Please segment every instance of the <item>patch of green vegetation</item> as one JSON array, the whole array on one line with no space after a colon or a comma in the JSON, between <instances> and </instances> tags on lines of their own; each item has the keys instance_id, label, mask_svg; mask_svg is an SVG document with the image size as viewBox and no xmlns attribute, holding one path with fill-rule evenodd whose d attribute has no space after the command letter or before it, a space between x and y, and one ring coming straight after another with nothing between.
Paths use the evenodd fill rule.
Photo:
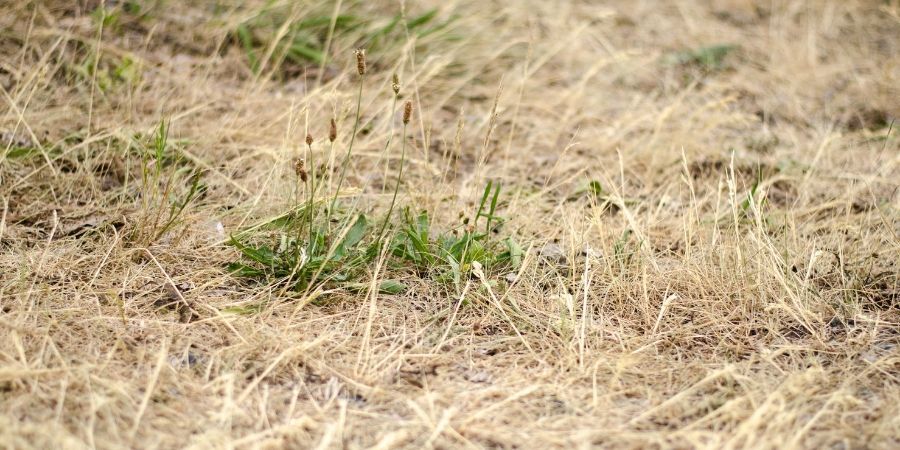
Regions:
<instances>
[{"instance_id":1,"label":"patch of green vegetation","mask_svg":"<svg viewBox=\"0 0 900 450\"><path fill-rule=\"evenodd\" d=\"M25 138L14 133L10 132L2 132L0 135L0 161L8 160L15 161L29 161L36 158L53 158L61 154L62 150L60 145L50 145L44 143L42 152L42 145L37 143L33 142L31 138Z\"/></svg>"},{"instance_id":2,"label":"patch of green vegetation","mask_svg":"<svg viewBox=\"0 0 900 450\"><path fill-rule=\"evenodd\" d=\"M623 199L610 195L603 187L600 181L596 180L590 180L583 184L567 197L566 201L572 201L585 197L591 199L591 204L601 211L615 213L621 210L623 206L634 206L640 203L638 199L628 198Z\"/></svg>"},{"instance_id":3,"label":"patch of green vegetation","mask_svg":"<svg viewBox=\"0 0 900 450\"><path fill-rule=\"evenodd\" d=\"M169 144L169 124L162 120L151 137L142 140L140 134L135 141L141 158L140 195L142 213L132 233L131 240L141 245L148 245L157 240L170 231L178 224L187 206L201 196L206 190L206 186L201 183L202 171L187 164L179 146Z\"/></svg>"},{"instance_id":4,"label":"patch of green vegetation","mask_svg":"<svg viewBox=\"0 0 900 450\"><path fill-rule=\"evenodd\" d=\"M90 83L96 83L96 87L102 92L109 92L112 88L122 85L133 87L140 81L141 73L140 61L130 55L118 56L99 52L92 44L85 40L75 42L83 49L85 56L81 61L66 65L67 69L80 81ZM108 34L118 32L121 25L122 10L118 7L110 9L101 6L92 13L98 37Z\"/></svg>"},{"instance_id":5,"label":"patch of green vegetation","mask_svg":"<svg viewBox=\"0 0 900 450\"><path fill-rule=\"evenodd\" d=\"M422 211L414 218L407 208L405 215L405 223L398 232L392 245L392 254L400 259L409 263L420 273L430 275L439 281L452 281L458 289L463 281L469 276L475 263L480 264L486 274L518 268L522 262L524 251L513 238L496 239L492 236L504 219L495 215L501 186L489 182L484 191L478 208L473 218L463 229L437 234L433 233L430 227L431 222L427 211ZM480 219L484 219L484 229L480 232L478 225Z\"/></svg>"},{"instance_id":6,"label":"patch of green vegetation","mask_svg":"<svg viewBox=\"0 0 900 450\"><path fill-rule=\"evenodd\" d=\"M220 311L226 315L252 315L257 314L263 310L264 304L260 303L255 303L257 304L252 304L240 306L233 306L224 308Z\"/></svg>"},{"instance_id":7,"label":"patch of green vegetation","mask_svg":"<svg viewBox=\"0 0 900 450\"><path fill-rule=\"evenodd\" d=\"M127 0L120 2L104 2L92 11L91 16L95 26L102 26L106 31L113 32L119 32L122 27L135 20L142 20L150 18L153 13L161 8L164 4L165 0Z\"/></svg>"},{"instance_id":8,"label":"patch of green vegetation","mask_svg":"<svg viewBox=\"0 0 900 450\"><path fill-rule=\"evenodd\" d=\"M232 40L242 48L252 72L257 75L264 66L270 68L286 60L297 65L327 63L329 35L334 39L353 33L352 39L372 52L384 52L405 42L406 31L416 34L419 38L444 32L457 17L452 17L442 22L437 22L438 10L432 9L407 19L405 30L402 26L403 18L399 13L388 17L361 17L349 14L342 14L332 17L331 12L324 9L298 19L292 16L290 5L278 6L267 5L247 20L237 25L232 34ZM270 54L270 60L262 61L270 47L275 49Z\"/></svg>"},{"instance_id":9,"label":"patch of green vegetation","mask_svg":"<svg viewBox=\"0 0 900 450\"><path fill-rule=\"evenodd\" d=\"M8 159L12 160L19 159L28 159L33 157L37 157L41 156L40 148L32 147L25 147L13 146L4 152L4 159Z\"/></svg>"},{"instance_id":10,"label":"patch of green vegetation","mask_svg":"<svg viewBox=\"0 0 900 450\"><path fill-rule=\"evenodd\" d=\"M108 8L102 5L95 9L91 14L91 17L97 27L107 30L113 31L117 29L120 23L121 15L121 11L117 8Z\"/></svg>"},{"instance_id":11,"label":"patch of green vegetation","mask_svg":"<svg viewBox=\"0 0 900 450\"><path fill-rule=\"evenodd\" d=\"M639 260L638 256L642 242L633 238L634 234L631 229L625 229L620 237L616 241L613 246L613 258L619 265L621 271L625 273L631 265Z\"/></svg>"},{"instance_id":12,"label":"patch of green vegetation","mask_svg":"<svg viewBox=\"0 0 900 450\"><path fill-rule=\"evenodd\" d=\"M133 87L140 81L141 75L140 63L127 56L119 58L104 55L98 63L96 55L91 54L78 64L70 67L72 73L83 82L95 82L98 89L105 93L118 86L126 86Z\"/></svg>"},{"instance_id":13,"label":"patch of green vegetation","mask_svg":"<svg viewBox=\"0 0 900 450\"><path fill-rule=\"evenodd\" d=\"M240 252L242 259L228 265L228 269L234 276L281 284L298 291L312 291L319 287L344 289L355 292L369 290L370 284L361 280L369 272L364 269L377 258L383 250L388 250L394 267L410 267L421 275L443 283L451 283L459 289L477 264L488 275L519 268L525 252L513 237L493 238L503 219L496 215L500 186L488 183L478 208L470 222L460 230L434 234L428 212L422 211L414 216L406 208L403 223L393 235L382 241L367 217L361 214L343 227L331 230L326 226L315 226L320 206L304 204L289 214L277 217L263 225L279 229L264 243L251 243L254 239L247 233L232 236L228 243ZM407 288L398 280L386 279L377 284L380 293L399 294ZM389 242L389 248L384 249L384 242Z\"/></svg>"},{"instance_id":14,"label":"patch of green vegetation","mask_svg":"<svg viewBox=\"0 0 900 450\"><path fill-rule=\"evenodd\" d=\"M667 62L671 64L686 65L692 65L700 67L710 71L720 70L724 67L724 61L727 56L739 47L735 45L725 44L720 44L696 49L688 50L672 54L667 57Z\"/></svg>"},{"instance_id":15,"label":"patch of green vegetation","mask_svg":"<svg viewBox=\"0 0 900 450\"><path fill-rule=\"evenodd\" d=\"M233 262L227 267L234 275L263 281L283 283L296 290L311 290L319 286L345 287L352 290L359 289L362 284L355 281L365 273L361 269L378 256L380 246L378 240L363 246L363 241L370 233L372 227L365 215L359 214L352 223L340 230L313 230L308 237L305 232L308 225L305 208L296 212L286 228L277 234L274 244L250 244L246 239L235 236L231 237L229 244L239 250L246 262ZM400 293L404 288L402 284L393 280L385 280L380 290L389 293Z\"/></svg>"},{"instance_id":16,"label":"patch of green vegetation","mask_svg":"<svg viewBox=\"0 0 900 450\"><path fill-rule=\"evenodd\" d=\"M158 7L161 0L153 1L130 1L111 7L100 5L90 14L97 34L91 39L81 38L72 41L82 56L65 65L66 70L79 81L94 84L100 92L109 93L112 89L122 86L133 88L140 82L142 73L141 60L132 53L120 55L97 51L96 41L105 39L106 36L118 34L133 23L147 19L151 11Z\"/></svg>"},{"instance_id":17,"label":"patch of green vegetation","mask_svg":"<svg viewBox=\"0 0 900 450\"><path fill-rule=\"evenodd\" d=\"M239 24L233 33L234 39L244 51L253 74L258 74L262 67L269 62L261 60L270 45L274 43L275 47L272 57L286 60L296 63L322 63L325 59L324 49L331 23L331 17L327 15L310 17L290 23L285 34L278 36L287 21L291 19L286 8L265 8L252 18ZM358 26L359 20L353 15L340 15L335 18L334 28L335 32L350 30Z\"/></svg>"}]
</instances>

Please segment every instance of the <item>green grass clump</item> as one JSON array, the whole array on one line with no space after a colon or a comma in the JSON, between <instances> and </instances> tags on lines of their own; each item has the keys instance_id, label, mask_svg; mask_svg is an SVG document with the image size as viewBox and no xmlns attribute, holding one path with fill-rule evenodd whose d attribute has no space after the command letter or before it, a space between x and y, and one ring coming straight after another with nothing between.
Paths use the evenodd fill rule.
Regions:
<instances>
[{"instance_id":1,"label":"green grass clump","mask_svg":"<svg viewBox=\"0 0 900 450\"><path fill-rule=\"evenodd\" d=\"M381 256L390 257L396 266L411 266L416 272L441 282L451 282L457 287L479 268L488 276L502 270L516 269L521 265L524 252L513 238L498 239L493 237L504 219L496 215L501 186L488 181L477 210L464 223L462 229L437 234L432 231L429 213L424 210L414 218L406 207L403 221L398 227L392 220L401 184L406 156L407 130L412 114L412 101L404 102L400 165L389 208L378 227L373 227L366 215L343 211L339 202L347 170L353 156L353 146L360 131L361 103L367 68L365 50L359 49L356 53L359 80L354 124L339 168L328 167L323 174L315 174L311 135L306 136L307 158L298 160L294 167L297 178L297 189L304 194L288 212L265 224L279 227L277 236L262 244L250 234L260 226L231 237L229 243L241 253L241 259L228 265L229 271L236 276L283 284L288 288L306 292L314 291L321 287L363 290L372 284L358 282L367 272L366 267ZM406 288L397 280L381 280L378 285L381 292L400 293ZM336 131L333 119L329 139L334 152ZM396 101L399 96L399 80L395 75L392 85ZM334 185L334 193L318 192ZM385 151L390 148L391 138L387 139ZM331 227L335 220L343 225Z\"/></svg>"},{"instance_id":2,"label":"green grass clump","mask_svg":"<svg viewBox=\"0 0 900 450\"><path fill-rule=\"evenodd\" d=\"M252 72L257 76L266 68L280 67L285 61L296 65L317 65L321 67L328 63L331 43L338 35L353 33L358 36L358 45L384 52L400 47L408 31L421 38L432 35L438 35L447 30L456 17L441 22L437 22L438 10L432 9L405 18L399 13L394 14L378 13L363 16L342 13L323 7L299 12L294 6L283 5L275 6L267 5L237 25L231 34L233 43L242 49Z\"/></svg>"},{"instance_id":3,"label":"green grass clump","mask_svg":"<svg viewBox=\"0 0 900 450\"><path fill-rule=\"evenodd\" d=\"M331 285L353 289L358 288L357 279L366 272L362 269L379 255L379 241L363 242L364 238L371 235L372 227L365 215L361 214L350 224L341 230L330 233L323 229L314 230L309 236L303 230L308 227L305 208L297 211L292 220L288 221L288 229L278 233L274 244L254 245L233 235L228 243L238 249L247 262L233 262L228 267L233 274L238 276L282 283L297 291L307 291L319 286ZM391 293L397 293L406 288L397 281L383 282L382 290ZM291 227L296 232L290 233Z\"/></svg>"},{"instance_id":4,"label":"green grass clump","mask_svg":"<svg viewBox=\"0 0 900 450\"><path fill-rule=\"evenodd\" d=\"M179 147L169 142L169 124L164 120L159 123L154 134L144 141L138 135L134 145L138 145L141 161L141 169L139 182L141 206L141 214L131 235L131 241L138 245L148 245L156 241L170 231L180 222L187 207L205 192L206 186L201 183L202 171L187 164L184 156Z\"/></svg>"},{"instance_id":5,"label":"green grass clump","mask_svg":"<svg viewBox=\"0 0 900 450\"><path fill-rule=\"evenodd\" d=\"M457 288L471 273L476 262L487 274L518 268L521 264L524 251L512 237L501 239L493 238L494 231L504 219L496 215L496 210L501 186L489 182L484 191L479 207L471 221L463 227L462 233L458 230L437 234L431 230L428 212L422 211L414 217L406 209L405 222L394 239L392 249L393 255L410 264L422 274L429 274L439 281L452 281ZM483 231L478 229L479 219L484 219Z\"/></svg>"},{"instance_id":6,"label":"green grass clump","mask_svg":"<svg viewBox=\"0 0 900 450\"><path fill-rule=\"evenodd\" d=\"M348 214L340 209L339 200L348 167L351 161L360 122L360 111L366 72L366 55L362 49L356 52L359 80L355 119L347 149L341 163L339 179L330 202L318 195L324 185L332 186L332 180L316 172L312 149L313 137L307 134L306 142L308 151L306 159L297 160L294 167L298 191L303 192L303 197L289 214L282 215L275 221L282 226L275 245L253 245L243 235L231 236L230 244L239 250L246 262L238 261L229 265L229 271L238 276L279 282L292 289L309 292L321 287L340 287L359 291L366 285L357 281L365 272L363 268L381 254L383 234L390 217L389 211L378 233L372 233L374 229L364 214ZM406 288L403 284L394 280L381 281L379 290L388 293L400 293ZM334 120L328 137L333 151L337 133ZM408 106L409 111L404 116L404 137L411 110ZM332 227L334 220L344 225ZM402 181L398 177L397 188ZM329 175L335 170L326 170Z\"/></svg>"}]
</instances>

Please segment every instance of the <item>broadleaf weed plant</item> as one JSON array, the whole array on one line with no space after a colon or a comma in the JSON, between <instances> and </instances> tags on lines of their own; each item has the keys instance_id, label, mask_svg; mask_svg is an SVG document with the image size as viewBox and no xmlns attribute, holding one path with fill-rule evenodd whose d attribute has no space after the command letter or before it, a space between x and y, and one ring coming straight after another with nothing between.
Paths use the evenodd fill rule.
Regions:
<instances>
[{"instance_id":1,"label":"broadleaf weed plant","mask_svg":"<svg viewBox=\"0 0 900 450\"><path fill-rule=\"evenodd\" d=\"M462 227L441 233L433 233L428 211L423 210L414 216L407 207L404 216L404 223L394 239L392 246L393 255L411 264L421 274L427 274L439 281L450 282L459 290L463 281L470 276L476 263L488 274L517 269L522 263L524 251L511 235L501 240L493 237L504 219L496 214L501 186L489 181L484 189L478 208L472 217L465 217ZM479 219L484 219L484 230L478 228Z\"/></svg>"},{"instance_id":2,"label":"broadleaf weed plant","mask_svg":"<svg viewBox=\"0 0 900 450\"><path fill-rule=\"evenodd\" d=\"M352 159L354 146L359 129L363 91L367 69L365 51L361 49L356 51L358 82L355 118L346 151L340 163L338 179L328 202L318 194L324 185L331 186L334 170L318 171L314 158L313 137L308 134L306 138L306 157L297 160L294 165L298 192L303 193L293 210L272 223L280 228L274 243L255 245L250 242L245 232L230 236L230 244L239 250L244 260L229 264L230 271L239 276L282 282L288 288L308 293L324 286L358 289L359 283L354 282L363 274L362 268L379 255L380 239L368 239L373 227L366 214L338 210L348 167ZM380 290L390 293L402 292L404 286L396 280L385 280ZM332 117L329 128L330 155L334 153L338 131L336 122Z\"/></svg>"},{"instance_id":3,"label":"broadleaf weed plant","mask_svg":"<svg viewBox=\"0 0 900 450\"><path fill-rule=\"evenodd\" d=\"M432 276L436 280L451 283L458 288L477 265L487 273L516 269L521 264L524 251L512 237L501 239L494 237L504 220L497 212L501 187L498 183L488 182L477 208L464 222L462 228L440 233L432 232L428 211L422 211L414 217L407 206L399 225L392 222L402 184L407 155L408 126L413 112L412 101L403 103L400 161L388 208L377 229L365 214L342 210L339 203L360 125L362 96L367 70L365 50L356 50L358 82L355 117L347 148L340 163L337 182L332 184L335 170L318 171L314 158L313 137L307 134L305 157L294 162L298 203L287 213L270 222L279 229L275 239L263 244L253 244L249 233L236 233L229 241L242 255L242 260L231 263L228 268L234 275L280 283L286 288L309 293L321 288L342 288L356 292L369 284L358 281L366 272L365 267L384 253L401 266L411 267L420 274ZM377 284L379 292L393 294L401 293L406 287L397 280L385 279ZM332 118L329 130L330 154L334 153L337 134L336 122ZM395 105L400 96L399 79L395 74L391 84ZM385 154L391 147L392 132L384 147ZM333 185L333 191L326 195L319 192L328 190Z\"/></svg>"}]
</instances>

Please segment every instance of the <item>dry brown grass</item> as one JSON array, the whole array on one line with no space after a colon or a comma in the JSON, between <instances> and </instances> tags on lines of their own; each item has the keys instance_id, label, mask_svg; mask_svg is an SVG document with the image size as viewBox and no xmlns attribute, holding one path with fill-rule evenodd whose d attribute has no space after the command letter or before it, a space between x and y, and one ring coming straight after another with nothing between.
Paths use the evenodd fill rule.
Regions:
<instances>
[{"instance_id":1,"label":"dry brown grass","mask_svg":"<svg viewBox=\"0 0 900 450\"><path fill-rule=\"evenodd\" d=\"M277 48L255 75L231 33L238 24L259 13L265 2L163 2L141 20L127 14L100 31L91 0L4 1L0 1L0 131L4 132L0 176L0 445L11 448L149 447L459 448L897 448L900 444L900 193L900 141L888 125L900 115L900 2L895 0L747 1L490 2L465 0L405 2L408 18L437 7L436 22L458 16L444 31L421 37L398 26L379 48L369 48L361 127L345 187L366 211L383 211L389 201L400 156L400 102L393 103L392 74L399 74L403 97L416 104L408 139L406 174L397 204L431 211L438 229L451 229L477 202L487 179L503 182L505 226L528 250L516 282L487 285L473 274L463 292L380 259L367 266L370 278L400 277L411 288L398 296L332 290L316 302L278 286L235 279L223 267L238 256L221 235L282 213L296 202L292 160L304 153L307 129L320 156L328 156L329 120L337 117L336 159L344 153L352 126L357 79L354 51L370 28L336 31L326 64L278 62ZM138 179L141 163L122 149L136 133L150 133L162 117L171 118L171 139L183 140L188 163L204 171L205 194L187 207L183 219L157 239L134 240L148 212ZM400 11L403 1L342 1L340 10L382 25ZM737 44L718 69L674 61L672 54L719 44ZM336 5L281 1L291 21L332 14ZM127 58L140 76L115 73ZM590 181L600 182L603 196L584 190ZM755 202L743 203L757 179ZM11 151L22 146L37 149L27 156Z\"/></svg>"}]
</instances>

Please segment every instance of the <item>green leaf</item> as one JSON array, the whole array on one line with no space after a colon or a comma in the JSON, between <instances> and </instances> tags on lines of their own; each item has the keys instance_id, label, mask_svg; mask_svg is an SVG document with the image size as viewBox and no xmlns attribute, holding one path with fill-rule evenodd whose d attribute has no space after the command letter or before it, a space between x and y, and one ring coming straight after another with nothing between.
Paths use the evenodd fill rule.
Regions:
<instances>
[{"instance_id":1,"label":"green leaf","mask_svg":"<svg viewBox=\"0 0 900 450\"><path fill-rule=\"evenodd\" d=\"M407 289L406 285L396 280L382 280L378 286L378 292L384 294L395 295L403 292ZM370 283L346 283L342 287L354 292L366 292L370 287Z\"/></svg>"},{"instance_id":2,"label":"green leaf","mask_svg":"<svg viewBox=\"0 0 900 450\"><path fill-rule=\"evenodd\" d=\"M331 20L331 16L318 16L320 17L309 18L296 23L294 26L296 29L313 28L330 26ZM356 16L346 15L338 15L335 20L335 29L345 28L357 20Z\"/></svg>"},{"instance_id":3,"label":"green leaf","mask_svg":"<svg viewBox=\"0 0 900 450\"><path fill-rule=\"evenodd\" d=\"M419 38L423 38L427 36L441 32L448 29L459 17L460 16L453 16L444 22L435 25L427 29L423 30L418 33ZM456 35L446 34L444 37L445 40L452 41L456 41L460 40L460 36Z\"/></svg>"},{"instance_id":4,"label":"green leaf","mask_svg":"<svg viewBox=\"0 0 900 450\"><path fill-rule=\"evenodd\" d=\"M500 185L498 184L495 189L492 197L488 214L485 214L484 217L486 217L487 221L485 229L485 234L490 234L491 222L493 220L503 220L500 218L495 216L500 190Z\"/></svg>"},{"instance_id":5,"label":"green leaf","mask_svg":"<svg viewBox=\"0 0 900 450\"><path fill-rule=\"evenodd\" d=\"M446 257L446 261L450 267L450 271L452 275L452 279L457 289L460 287L462 276L460 264L452 255L448 254Z\"/></svg>"},{"instance_id":6,"label":"green leaf","mask_svg":"<svg viewBox=\"0 0 900 450\"><path fill-rule=\"evenodd\" d=\"M276 256L271 249L266 246L264 246L257 248L245 245L238 240L233 236L231 236L230 244L234 246L245 256L261 264L268 266L274 265Z\"/></svg>"},{"instance_id":7,"label":"green leaf","mask_svg":"<svg viewBox=\"0 0 900 450\"><path fill-rule=\"evenodd\" d=\"M6 153L5 158L11 159L24 158L40 154L39 149L31 147L17 147L13 146Z\"/></svg>"},{"instance_id":8,"label":"green leaf","mask_svg":"<svg viewBox=\"0 0 900 450\"><path fill-rule=\"evenodd\" d=\"M423 210L418 216L416 220L416 230L422 239L427 242L429 239L429 232L430 222L428 214L426 210Z\"/></svg>"},{"instance_id":9,"label":"green leaf","mask_svg":"<svg viewBox=\"0 0 900 450\"><path fill-rule=\"evenodd\" d=\"M493 185L493 182L489 180L485 188L477 211L475 216L473 220L474 220L473 226L477 227L477 223L479 218L481 217L488 198Z\"/></svg>"},{"instance_id":10,"label":"green leaf","mask_svg":"<svg viewBox=\"0 0 900 450\"><path fill-rule=\"evenodd\" d=\"M487 267L488 260L487 256L488 256L487 250L482 243L477 240L472 239L462 258L459 260L467 264L477 260Z\"/></svg>"},{"instance_id":11,"label":"green leaf","mask_svg":"<svg viewBox=\"0 0 900 450\"><path fill-rule=\"evenodd\" d=\"M429 244L427 234L423 237L421 234L417 233L412 229L407 229L405 232L409 242L412 246L416 253L416 259L420 261L430 263L432 260L432 253L429 248Z\"/></svg>"},{"instance_id":12,"label":"green leaf","mask_svg":"<svg viewBox=\"0 0 900 450\"><path fill-rule=\"evenodd\" d=\"M331 274L331 279L337 282L344 282L349 280L350 279L350 275L346 273L337 273L332 275ZM363 283L358 283L359 285L364 286L366 285Z\"/></svg>"},{"instance_id":13,"label":"green leaf","mask_svg":"<svg viewBox=\"0 0 900 450\"><path fill-rule=\"evenodd\" d=\"M162 120L159 125L153 141L153 148L155 155L157 171L161 170L167 145L168 135L168 125L166 121Z\"/></svg>"},{"instance_id":14,"label":"green leaf","mask_svg":"<svg viewBox=\"0 0 900 450\"><path fill-rule=\"evenodd\" d=\"M140 76L140 71L137 63L129 57L124 57L119 65L115 68L114 73L116 78L125 82L133 84L139 80Z\"/></svg>"},{"instance_id":15,"label":"green leaf","mask_svg":"<svg viewBox=\"0 0 900 450\"><path fill-rule=\"evenodd\" d=\"M339 243L332 258L334 260L340 259L345 255L347 251L358 243L364 237L367 226L367 221L365 215L360 214L357 219L344 236L343 240Z\"/></svg>"},{"instance_id":16,"label":"green leaf","mask_svg":"<svg viewBox=\"0 0 900 450\"><path fill-rule=\"evenodd\" d=\"M738 47L734 45L715 45L677 53L667 58L670 62L683 65L688 64L695 64L703 66L708 69L716 69L721 68L724 58Z\"/></svg>"},{"instance_id":17,"label":"green leaf","mask_svg":"<svg viewBox=\"0 0 900 450\"><path fill-rule=\"evenodd\" d=\"M517 268L521 266L523 255L524 257L524 252L520 245L511 237L510 237L505 240L506 243L509 260L513 268Z\"/></svg>"},{"instance_id":18,"label":"green leaf","mask_svg":"<svg viewBox=\"0 0 900 450\"><path fill-rule=\"evenodd\" d=\"M241 263L234 262L227 265L227 269L230 274L237 276L247 278L254 278L261 277L265 275L265 271L255 268L251 267Z\"/></svg>"},{"instance_id":19,"label":"green leaf","mask_svg":"<svg viewBox=\"0 0 900 450\"><path fill-rule=\"evenodd\" d=\"M141 10L141 6L140 2L135 0L127 1L123 4L123 10L128 14L136 16L141 15L142 11Z\"/></svg>"},{"instance_id":20,"label":"green leaf","mask_svg":"<svg viewBox=\"0 0 900 450\"><path fill-rule=\"evenodd\" d=\"M407 23L408 30L412 30L415 28L425 24L432 20L438 12L436 8L430 10L423 14L411 20Z\"/></svg>"},{"instance_id":21,"label":"green leaf","mask_svg":"<svg viewBox=\"0 0 900 450\"><path fill-rule=\"evenodd\" d=\"M727 55L733 51L736 47L732 45L719 45L715 46L699 49L695 54L695 59L701 64L710 68L717 68L721 66L724 59Z\"/></svg>"},{"instance_id":22,"label":"green leaf","mask_svg":"<svg viewBox=\"0 0 900 450\"><path fill-rule=\"evenodd\" d=\"M369 36L369 39L375 46L380 38L392 32L396 26L400 21L401 17L398 13L398 15L394 16L388 24L377 30Z\"/></svg>"},{"instance_id":23,"label":"green leaf","mask_svg":"<svg viewBox=\"0 0 900 450\"><path fill-rule=\"evenodd\" d=\"M399 294L403 292L407 289L406 285L396 280L383 280L379 285L379 292L381 293L393 295Z\"/></svg>"},{"instance_id":24,"label":"green leaf","mask_svg":"<svg viewBox=\"0 0 900 450\"><path fill-rule=\"evenodd\" d=\"M264 307L260 304L254 304L256 305L238 306L233 306L224 308L220 311L227 315L250 315L259 313Z\"/></svg>"},{"instance_id":25,"label":"green leaf","mask_svg":"<svg viewBox=\"0 0 900 450\"><path fill-rule=\"evenodd\" d=\"M302 60L308 60L317 63L321 63L324 59L324 55L321 51L308 46L301 43L295 42L290 48L287 56L295 62L299 62Z\"/></svg>"},{"instance_id":26,"label":"green leaf","mask_svg":"<svg viewBox=\"0 0 900 450\"><path fill-rule=\"evenodd\" d=\"M237 27L236 32L238 39L243 47L245 52L247 55L251 70L255 73L258 73L259 65L254 47L252 34L246 24L242 24Z\"/></svg>"}]
</instances>

